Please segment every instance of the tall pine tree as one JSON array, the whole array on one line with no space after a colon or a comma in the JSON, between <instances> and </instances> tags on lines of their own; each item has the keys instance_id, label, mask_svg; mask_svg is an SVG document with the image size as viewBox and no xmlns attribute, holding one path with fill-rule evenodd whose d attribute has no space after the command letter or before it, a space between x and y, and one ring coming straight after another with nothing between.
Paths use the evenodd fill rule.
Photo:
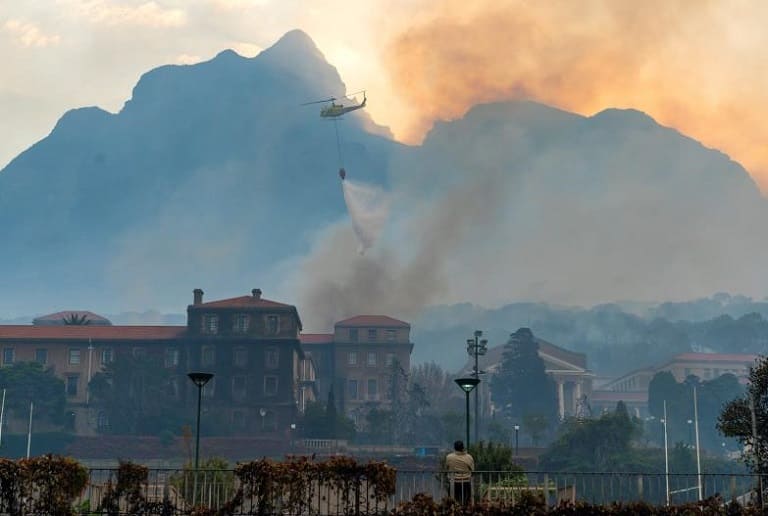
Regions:
<instances>
[{"instance_id":1,"label":"tall pine tree","mask_svg":"<svg viewBox=\"0 0 768 516\"><path fill-rule=\"evenodd\" d=\"M543 417L551 424L557 420L557 401L554 381L546 374L544 363L538 353L538 344L530 328L521 328L511 335L505 347L499 371L491 378L491 391L494 404L505 416L519 422L533 416Z\"/></svg>"}]
</instances>

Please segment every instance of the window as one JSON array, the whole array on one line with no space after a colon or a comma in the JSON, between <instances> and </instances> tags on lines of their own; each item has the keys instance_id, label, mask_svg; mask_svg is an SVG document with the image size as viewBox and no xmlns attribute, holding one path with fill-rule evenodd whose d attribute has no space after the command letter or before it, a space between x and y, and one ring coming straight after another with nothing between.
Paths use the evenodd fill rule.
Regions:
<instances>
[{"instance_id":1,"label":"window","mask_svg":"<svg viewBox=\"0 0 768 516\"><path fill-rule=\"evenodd\" d=\"M264 378L264 396L273 396L277 395L278 389L278 380L277 376L271 375L266 375Z\"/></svg>"},{"instance_id":2,"label":"window","mask_svg":"<svg viewBox=\"0 0 768 516\"><path fill-rule=\"evenodd\" d=\"M233 399L237 400L241 400L245 398L247 389L246 385L246 377L242 375L237 375L232 377L232 395Z\"/></svg>"},{"instance_id":3,"label":"window","mask_svg":"<svg viewBox=\"0 0 768 516\"><path fill-rule=\"evenodd\" d=\"M218 334L218 326L219 320L218 315L212 314L204 314L203 319L203 332L210 334Z\"/></svg>"},{"instance_id":4,"label":"window","mask_svg":"<svg viewBox=\"0 0 768 516\"><path fill-rule=\"evenodd\" d=\"M15 349L11 347L7 347L3 349L3 364L10 365L8 364L13 364L15 359Z\"/></svg>"},{"instance_id":5,"label":"window","mask_svg":"<svg viewBox=\"0 0 768 516\"><path fill-rule=\"evenodd\" d=\"M377 330L373 328L369 329L368 330L368 340L371 341L375 341L377 338Z\"/></svg>"},{"instance_id":6,"label":"window","mask_svg":"<svg viewBox=\"0 0 768 516\"><path fill-rule=\"evenodd\" d=\"M349 352L348 355L348 365L353 366L357 365L357 352Z\"/></svg>"},{"instance_id":7,"label":"window","mask_svg":"<svg viewBox=\"0 0 768 516\"><path fill-rule=\"evenodd\" d=\"M393 366L395 362L395 354L393 353L388 353L386 354L385 363L387 367L389 367Z\"/></svg>"},{"instance_id":8,"label":"window","mask_svg":"<svg viewBox=\"0 0 768 516\"><path fill-rule=\"evenodd\" d=\"M376 366L377 360L377 356L375 352L368 352L367 355L367 365L370 366Z\"/></svg>"},{"instance_id":9,"label":"window","mask_svg":"<svg viewBox=\"0 0 768 516\"><path fill-rule=\"evenodd\" d=\"M97 415L97 431L105 431L109 429L109 421L107 413L104 411L99 411Z\"/></svg>"},{"instance_id":10,"label":"window","mask_svg":"<svg viewBox=\"0 0 768 516\"><path fill-rule=\"evenodd\" d=\"M265 350L265 364L267 368L274 369L278 367L279 363L279 349L274 347L270 347Z\"/></svg>"},{"instance_id":11,"label":"window","mask_svg":"<svg viewBox=\"0 0 768 516\"><path fill-rule=\"evenodd\" d=\"M209 380L202 389L202 396L206 398L213 398L215 392L216 378L214 377Z\"/></svg>"},{"instance_id":12,"label":"window","mask_svg":"<svg viewBox=\"0 0 768 516\"><path fill-rule=\"evenodd\" d=\"M215 359L215 349L211 346L203 346L201 349L201 365L206 366L210 366L214 365Z\"/></svg>"},{"instance_id":13,"label":"window","mask_svg":"<svg viewBox=\"0 0 768 516\"><path fill-rule=\"evenodd\" d=\"M239 410L235 410L232 414L232 425L235 429L242 430L246 429L246 422L245 413Z\"/></svg>"},{"instance_id":14,"label":"window","mask_svg":"<svg viewBox=\"0 0 768 516\"><path fill-rule=\"evenodd\" d=\"M146 354L146 349L142 347L134 347L132 351L133 357L137 359L142 359L146 358L147 352Z\"/></svg>"},{"instance_id":15,"label":"window","mask_svg":"<svg viewBox=\"0 0 768 516\"><path fill-rule=\"evenodd\" d=\"M107 364L111 363L114 359L113 350L110 348L106 348L101 351L101 363L103 364Z\"/></svg>"},{"instance_id":16,"label":"window","mask_svg":"<svg viewBox=\"0 0 768 516\"><path fill-rule=\"evenodd\" d=\"M267 315L267 323L266 330L267 334L271 335L275 335L279 333L279 316L275 315Z\"/></svg>"},{"instance_id":17,"label":"window","mask_svg":"<svg viewBox=\"0 0 768 516\"><path fill-rule=\"evenodd\" d=\"M47 349L43 348L39 348L35 350L35 362L39 363L39 364L43 365L47 364Z\"/></svg>"},{"instance_id":18,"label":"window","mask_svg":"<svg viewBox=\"0 0 768 516\"><path fill-rule=\"evenodd\" d=\"M368 400L378 400L378 387L376 379L368 379L367 384L367 392Z\"/></svg>"},{"instance_id":19,"label":"window","mask_svg":"<svg viewBox=\"0 0 768 516\"><path fill-rule=\"evenodd\" d=\"M71 365L79 365L81 362L81 350L77 348L73 348L69 350L69 358L68 363Z\"/></svg>"},{"instance_id":20,"label":"window","mask_svg":"<svg viewBox=\"0 0 768 516\"><path fill-rule=\"evenodd\" d=\"M68 375L66 378L66 395L72 397L77 396L78 392L78 379L79 379L78 375Z\"/></svg>"},{"instance_id":21,"label":"window","mask_svg":"<svg viewBox=\"0 0 768 516\"><path fill-rule=\"evenodd\" d=\"M167 395L171 398L175 400L179 400L179 380L176 376L168 379L167 388Z\"/></svg>"},{"instance_id":22,"label":"window","mask_svg":"<svg viewBox=\"0 0 768 516\"><path fill-rule=\"evenodd\" d=\"M248 356L247 349L243 347L236 347L233 351L233 362L235 366L239 367L243 367L247 366Z\"/></svg>"},{"instance_id":23,"label":"window","mask_svg":"<svg viewBox=\"0 0 768 516\"><path fill-rule=\"evenodd\" d=\"M179 360L179 350L176 348L165 348L165 358L164 360L166 368L173 368L178 366Z\"/></svg>"},{"instance_id":24,"label":"window","mask_svg":"<svg viewBox=\"0 0 768 516\"><path fill-rule=\"evenodd\" d=\"M247 333L249 326L250 319L248 314L236 314L234 318L233 329L234 333Z\"/></svg>"},{"instance_id":25,"label":"window","mask_svg":"<svg viewBox=\"0 0 768 516\"><path fill-rule=\"evenodd\" d=\"M261 417L262 429L264 431L275 431L277 428L277 420L276 415L274 411L267 410Z\"/></svg>"},{"instance_id":26,"label":"window","mask_svg":"<svg viewBox=\"0 0 768 516\"><path fill-rule=\"evenodd\" d=\"M349 399L353 400L357 400L358 398L358 381L356 380L348 380L348 395Z\"/></svg>"},{"instance_id":27,"label":"window","mask_svg":"<svg viewBox=\"0 0 768 516\"><path fill-rule=\"evenodd\" d=\"M356 328L351 328L349 331L350 341L353 342L358 342L359 340L358 329Z\"/></svg>"},{"instance_id":28,"label":"window","mask_svg":"<svg viewBox=\"0 0 768 516\"><path fill-rule=\"evenodd\" d=\"M385 337L386 341L390 342L394 342L396 339L396 330L392 329L389 329L385 331Z\"/></svg>"}]
</instances>

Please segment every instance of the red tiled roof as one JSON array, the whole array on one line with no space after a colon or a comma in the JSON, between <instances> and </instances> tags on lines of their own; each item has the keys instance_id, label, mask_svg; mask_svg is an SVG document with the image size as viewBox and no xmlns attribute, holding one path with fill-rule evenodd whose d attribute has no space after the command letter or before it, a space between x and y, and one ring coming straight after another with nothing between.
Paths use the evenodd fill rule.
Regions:
<instances>
[{"instance_id":1,"label":"red tiled roof","mask_svg":"<svg viewBox=\"0 0 768 516\"><path fill-rule=\"evenodd\" d=\"M214 301L189 306L194 308L198 307L213 308L296 308L291 305L252 296L246 296L248 295L238 297Z\"/></svg>"},{"instance_id":2,"label":"red tiled roof","mask_svg":"<svg viewBox=\"0 0 768 516\"><path fill-rule=\"evenodd\" d=\"M744 354L729 354L707 353L685 353L673 357L670 362L683 361L697 361L720 362L741 362L750 363L754 362L758 355Z\"/></svg>"},{"instance_id":3,"label":"red tiled roof","mask_svg":"<svg viewBox=\"0 0 768 516\"><path fill-rule=\"evenodd\" d=\"M387 327L410 328L410 324L406 322L386 316L380 315L358 315L335 323L335 327L341 326L350 327L366 327L370 326L381 327Z\"/></svg>"},{"instance_id":4,"label":"red tiled roof","mask_svg":"<svg viewBox=\"0 0 768 516\"><path fill-rule=\"evenodd\" d=\"M88 339L109 340L156 340L173 339L183 336L187 330L187 326L117 326L79 325L43 326L21 325L0 325L0 339L17 339L80 340Z\"/></svg>"},{"instance_id":5,"label":"red tiled roof","mask_svg":"<svg viewBox=\"0 0 768 516\"><path fill-rule=\"evenodd\" d=\"M300 334L300 340L301 344L323 344L332 343L334 338L334 334Z\"/></svg>"}]
</instances>

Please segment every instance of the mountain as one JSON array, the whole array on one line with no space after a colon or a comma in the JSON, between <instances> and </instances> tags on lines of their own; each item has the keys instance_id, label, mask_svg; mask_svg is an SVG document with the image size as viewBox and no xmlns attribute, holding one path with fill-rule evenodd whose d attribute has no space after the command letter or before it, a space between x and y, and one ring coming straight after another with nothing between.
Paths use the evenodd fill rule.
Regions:
<instances>
[{"instance_id":1,"label":"mountain","mask_svg":"<svg viewBox=\"0 0 768 516\"><path fill-rule=\"evenodd\" d=\"M0 239L4 242L0 265L6 273L0 280L0 291L15 294L0 301L0 311L40 310L40 304L90 300L91 305L120 308L117 299L142 307L149 302L176 309L192 287L216 285L223 294L263 283L278 260L307 250L310 236L327 223L343 216L345 209L336 174L338 166L333 126L318 116L320 106L300 107L301 102L345 93L343 81L306 34L294 30L255 58L244 58L227 49L208 62L187 66L162 66L143 75L122 110L114 115L94 107L71 110L60 119L50 135L17 157L0 174ZM363 130L367 115L360 111L342 121L346 167L368 180L386 184L387 156L397 144Z\"/></svg>"},{"instance_id":2,"label":"mountain","mask_svg":"<svg viewBox=\"0 0 768 516\"><path fill-rule=\"evenodd\" d=\"M359 109L339 123L347 177L381 186L389 193L390 218L378 244L363 257L336 241L336 231L351 232L336 172L339 166L333 125L318 116L319 106L299 106L303 102L345 93L345 84L307 35L294 30L253 59L226 50L207 62L189 66L164 66L143 74L121 112L113 114L94 107L71 110L60 119L49 136L26 150L0 172L0 269L0 312L5 318L77 307L105 314L147 308L176 312L187 302L191 288L203 287L209 297L227 297L257 286L297 302L308 329L325 331L333 320L358 313L384 313L412 321L428 304L465 302L500 307L516 300L589 306L612 300L675 301L725 291L760 297L768 286L765 201L744 169L717 150L709 149L638 111L610 109L586 117L532 102L504 102L475 106L459 120L437 122L420 147L396 144Z\"/></svg>"}]
</instances>

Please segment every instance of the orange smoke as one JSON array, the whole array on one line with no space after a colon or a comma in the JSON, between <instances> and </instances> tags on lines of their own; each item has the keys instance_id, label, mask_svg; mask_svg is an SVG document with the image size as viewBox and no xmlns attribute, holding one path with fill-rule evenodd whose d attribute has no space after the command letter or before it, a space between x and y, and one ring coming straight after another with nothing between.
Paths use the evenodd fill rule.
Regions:
<instances>
[{"instance_id":1,"label":"orange smoke","mask_svg":"<svg viewBox=\"0 0 768 516\"><path fill-rule=\"evenodd\" d=\"M434 2L436 14L398 32L385 52L384 60L396 92L409 102L413 112L402 139L420 141L435 119L456 119L477 103L517 99L534 100L587 115L611 107L631 107L647 112L663 125L671 126L711 147L719 148L744 165L766 194L768 190L768 125L765 121L768 114L768 31L762 30L768 20L768 3L757 1L669 0L559 0L539 1L513 0L500 3L496 0L447 0Z\"/></svg>"}]
</instances>

